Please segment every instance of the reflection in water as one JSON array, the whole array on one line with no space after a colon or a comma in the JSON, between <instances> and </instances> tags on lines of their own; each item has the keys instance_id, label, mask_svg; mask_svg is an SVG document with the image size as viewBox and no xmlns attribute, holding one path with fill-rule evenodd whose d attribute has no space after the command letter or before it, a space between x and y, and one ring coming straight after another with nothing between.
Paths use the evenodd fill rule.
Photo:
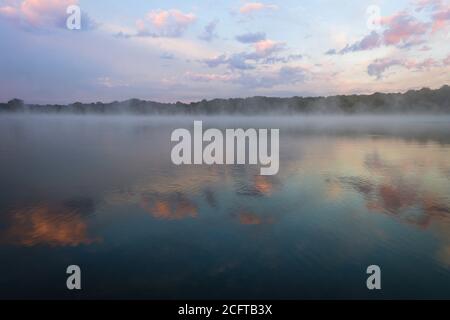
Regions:
<instances>
[{"instance_id":1,"label":"reflection in water","mask_svg":"<svg viewBox=\"0 0 450 320\"><path fill-rule=\"evenodd\" d=\"M250 212L246 211L243 211L238 214L239 223L243 225L256 225L269 224L273 223L273 218L271 217L267 217Z\"/></svg>"},{"instance_id":2,"label":"reflection in water","mask_svg":"<svg viewBox=\"0 0 450 320\"><path fill-rule=\"evenodd\" d=\"M448 198L441 194L445 189L436 189L425 185L431 170L440 169L434 167L432 162L427 159L428 165L424 163L425 159L410 157L392 162L385 161L378 153L370 153L365 156L364 165L372 175L372 178L362 177L338 177L337 182L341 184L344 188L349 188L354 190L361 194L366 201L366 207L371 211L383 212L392 215L398 216L402 221L422 227L428 227L433 219L450 219L450 208L448 202ZM418 210L420 214L410 214L412 209ZM330 178L325 181L330 182Z\"/></svg>"},{"instance_id":3,"label":"reflection in water","mask_svg":"<svg viewBox=\"0 0 450 320\"><path fill-rule=\"evenodd\" d=\"M370 193L374 188L373 183L366 179L357 177L341 177L337 180L344 186L349 186L349 187L354 189L358 192L364 195L366 195Z\"/></svg>"},{"instance_id":4,"label":"reflection in water","mask_svg":"<svg viewBox=\"0 0 450 320\"><path fill-rule=\"evenodd\" d=\"M263 196L271 196L274 191L276 187L279 187L279 182L276 177L272 176L265 176L257 175L250 179L251 184L248 184L249 180L245 180L239 183L237 189L236 193L239 195L250 196L254 197Z\"/></svg>"},{"instance_id":5,"label":"reflection in water","mask_svg":"<svg viewBox=\"0 0 450 320\"><path fill-rule=\"evenodd\" d=\"M255 184L255 189L259 191L260 193L265 195L269 195L272 193L274 186L273 182L272 182L268 176L255 176L255 181L254 186Z\"/></svg>"},{"instance_id":6,"label":"reflection in water","mask_svg":"<svg viewBox=\"0 0 450 320\"><path fill-rule=\"evenodd\" d=\"M376 211L398 216L402 221L422 227L428 227L433 219L450 219L450 209L446 203L439 202L442 201L430 194L424 194L419 192L416 186L402 184L400 180L394 180L399 184L392 184L382 183L378 184L368 181L368 178L342 177L338 179L344 188L349 187L363 196L366 201L366 207L371 211ZM421 212L418 216L409 214L408 209L417 209Z\"/></svg>"},{"instance_id":7,"label":"reflection in water","mask_svg":"<svg viewBox=\"0 0 450 320\"><path fill-rule=\"evenodd\" d=\"M141 204L143 208L150 213L153 217L157 219L168 220L179 220L187 218L196 218L198 214L198 210L196 204L188 199L189 198L178 192L177 193L165 195L163 194L155 194L143 195Z\"/></svg>"},{"instance_id":8,"label":"reflection in water","mask_svg":"<svg viewBox=\"0 0 450 320\"><path fill-rule=\"evenodd\" d=\"M218 202L216 198L216 196L214 192L211 188L205 188L205 189L203 192L205 198L210 207L217 208L218 206Z\"/></svg>"},{"instance_id":9,"label":"reflection in water","mask_svg":"<svg viewBox=\"0 0 450 320\"><path fill-rule=\"evenodd\" d=\"M15 210L7 214L10 220L8 228L3 235L3 242L19 245L28 246L42 245L57 246L69 246L88 245L100 240L89 236L86 216L93 211L94 207L93 202L88 199L75 199L66 202L61 205L40 204Z\"/></svg>"},{"instance_id":10,"label":"reflection in water","mask_svg":"<svg viewBox=\"0 0 450 320\"><path fill-rule=\"evenodd\" d=\"M52 271L71 261L88 265L91 278L82 295L88 298L268 298L373 298L365 289L364 266L375 263L382 266L385 284L380 298L450 297L450 127L444 118L443 124L403 125L398 127L391 121L390 128L383 127L383 123L368 129L359 123L354 130L350 121L341 127L331 120L319 128L310 127L308 119L266 119L263 127L280 128L280 173L275 176L259 176L257 168L250 166L173 166L170 160L170 135L173 127L188 127L192 122L175 123L148 118L128 119L59 118L54 121L44 118L29 120L0 121L0 167L2 179L0 186L0 255L4 263L0 264L0 298L13 294L24 297L15 279L25 278L30 287L40 294L59 297L65 294L64 288L51 289L35 279L48 279ZM23 275L18 270L26 270L34 258L42 262L42 268L30 267L30 275ZM239 126L245 128L257 126L251 118L240 120ZM14 128L20 128L21 135L10 135ZM204 120L216 128L223 124L219 120L217 124ZM227 127L237 126L233 118Z\"/></svg>"},{"instance_id":11,"label":"reflection in water","mask_svg":"<svg viewBox=\"0 0 450 320\"><path fill-rule=\"evenodd\" d=\"M450 185L441 173L450 167L448 157L450 153L448 148L434 147L429 149L417 148L396 142L395 149L386 148L390 143L385 141L382 154L377 148L378 144L373 149L362 154L361 170L357 164L353 169L353 173L360 173L360 176L338 176L333 178L325 177L329 197L338 194L343 197L340 190L353 190L363 198L368 211L386 214L405 224L414 226L423 230L430 229L440 237L440 246L436 255L443 265L450 268L450 198L448 192ZM355 143L353 155L360 153L362 148ZM389 160L384 159L381 154Z\"/></svg>"}]
</instances>

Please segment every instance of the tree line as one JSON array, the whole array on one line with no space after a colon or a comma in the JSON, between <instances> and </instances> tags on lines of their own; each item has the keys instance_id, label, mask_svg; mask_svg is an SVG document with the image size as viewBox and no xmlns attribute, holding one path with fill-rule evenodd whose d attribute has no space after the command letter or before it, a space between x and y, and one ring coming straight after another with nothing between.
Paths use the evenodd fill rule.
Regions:
<instances>
[{"instance_id":1,"label":"tree line","mask_svg":"<svg viewBox=\"0 0 450 320\"><path fill-rule=\"evenodd\" d=\"M204 100L188 103L163 103L134 99L118 102L104 103L100 102L92 103L82 103L78 102L66 105L52 104L43 105L33 104L27 104L19 99L14 99L6 103L0 103L0 112L47 113L94 114L135 114L190 115L203 114L207 115L230 114L252 115L265 114L281 115L288 114L352 114L365 113L374 114L397 113L401 114L410 113L423 113L427 114L434 113L450 113L450 86L446 85L434 90L427 88L416 90L410 90L404 93L376 93L368 95L343 95L324 97L300 97L296 96L288 98L258 96L246 98L239 98Z\"/></svg>"}]
</instances>

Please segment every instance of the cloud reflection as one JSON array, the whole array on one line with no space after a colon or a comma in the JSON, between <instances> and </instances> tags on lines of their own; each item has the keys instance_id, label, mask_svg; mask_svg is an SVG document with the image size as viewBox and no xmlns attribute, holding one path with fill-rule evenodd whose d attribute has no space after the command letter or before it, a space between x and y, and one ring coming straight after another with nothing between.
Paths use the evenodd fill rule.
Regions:
<instances>
[{"instance_id":1,"label":"cloud reflection","mask_svg":"<svg viewBox=\"0 0 450 320\"><path fill-rule=\"evenodd\" d=\"M250 184L248 182L240 183L238 186L236 193L239 195L250 196L254 197L263 196L271 196L275 190L279 185L279 181L274 177L256 175L253 179Z\"/></svg>"},{"instance_id":2,"label":"cloud reflection","mask_svg":"<svg viewBox=\"0 0 450 320\"><path fill-rule=\"evenodd\" d=\"M33 206L20 208L12 211L8 214L9 222L9 226L3 235L2 242L30 247L38 245L61 246L69 246L88 245L100 240L89 235L88 225L86 219L86 215L94 211L94 203L89 199L74 199L61 204L52 204L44 203Z\"/></svg>"},{"instance_id":3,"label":"cloud reflection","mask_svg":"<svg viewBox=\"0 0 450 320\"><path fill-rule=\"evenodd\" d=\"M180 192L170 194L150 194L142 196L141 206L153 216L154 218L164 220L180 220L188 218L197 218L198 214L198 209L197 205Z\"/></svg>"}]
</instances>

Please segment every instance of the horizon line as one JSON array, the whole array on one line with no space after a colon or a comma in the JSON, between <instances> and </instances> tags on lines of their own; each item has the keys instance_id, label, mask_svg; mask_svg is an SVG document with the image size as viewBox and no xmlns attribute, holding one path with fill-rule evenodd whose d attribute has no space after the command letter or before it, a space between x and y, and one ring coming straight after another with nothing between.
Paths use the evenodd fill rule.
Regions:
<instances>
[{"instance_id":1,"label":"horizon line","mask_svg":"<svg viewBox=\"0 0 450 320\"><path fill-rule=\"evenodd\" d=\"M335 95L299 96L295 96L297 95L283 97L279 96L260 96L256 95L254 96L238 97L218 98L204 99L188 102L177 101L175 102L163 102L154 100L146 99L134 98L130 98L123 100L115 100L108 102L101 101L91 102L83 102L77 101L69 103L29 103L22 99L16 97L9 100L5 102L0 102L0 104L7 104L11 101L16 100L20 100L26 105L40 105L38 106L47 105L73 105L78 103L83 104L95 104L99 103L106 104L121 103L133 100L163 104L174 105L179 104L183 104L188 105L200 103L204 101L209 102L217 100L232 100L239 99L243 100L255 98L283 99L302 98L302 99L315 98L345 97L348 96L369 96L377 94L405 94L411 91L420 91L426 89L433 91L441 89L445 87L450 87L450 84L444 84L436 88L424 87L413 89L409 89L404 91L386 92L381 92L377 91L370 93L337 94Z\"/></svg>"}]
</instances>

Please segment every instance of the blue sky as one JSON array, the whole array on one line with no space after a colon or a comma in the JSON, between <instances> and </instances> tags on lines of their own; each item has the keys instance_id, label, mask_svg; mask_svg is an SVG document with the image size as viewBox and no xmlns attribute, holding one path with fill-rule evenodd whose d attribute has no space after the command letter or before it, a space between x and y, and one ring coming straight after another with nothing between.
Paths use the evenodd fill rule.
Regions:
<instances>
[{"instance_id":1,"label":"blue sky","mask_svg":"<svg viewBox=\"0 0 450 320\"><path fill-rule=\"evenodd\" d=\"M124 100L134 98L171 102L260 95L273 96L305 96L402 91L423 87L435 88L450 83L450 4L448 0L372 1L353 0L333 1L329 0L307 1L231 1L57 0L0 0L0 102L16 97L35 103L58 103ZM82 30L68 30L65 25L67 7L76 4L82 9Z\"/></svg>"}]
</instances>

